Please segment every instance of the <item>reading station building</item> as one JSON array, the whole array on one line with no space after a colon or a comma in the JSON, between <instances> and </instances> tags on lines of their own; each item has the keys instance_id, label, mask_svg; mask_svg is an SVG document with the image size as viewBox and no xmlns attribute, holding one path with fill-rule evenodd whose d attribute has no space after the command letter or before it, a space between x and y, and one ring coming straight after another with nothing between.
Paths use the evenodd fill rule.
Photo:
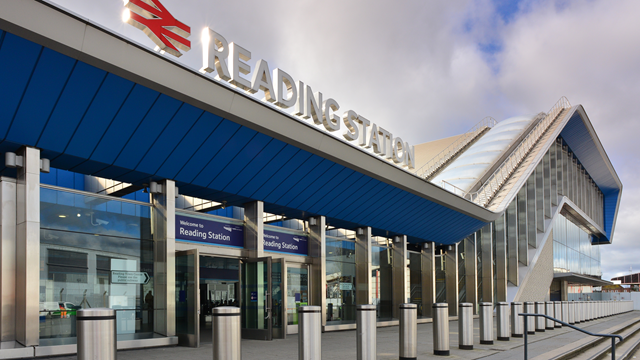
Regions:
<instances>
[{"instance_id":1,"label":"reading station building","mask_svg":"<svg viewBox=\"0 0 640 360\"><path fill-rule=\"evenodd\" d=\"M0 1L0 150L3 155L1 186L0 355L3 359L76 353L76 310L100 306L117 309L118 349L179 344L193 347L210 340L211 309L222 305L240 306L243 338L270 340L297 333L297 306L321 305L323 331L354 329L356 304L376 304L379 326L396 325L398 304L409 302L418 304L420 322L429 322L433 302L448 302L450 315L455 316L460 302L565 300L607 282L600 280L600 247L612 241L622 186L583 107L561 99L546 112L497 121L487 118L462 135L414 146L353 110L340 108L338 100L317 92L282 69L270 69L267 61L248 62L252 53L209 27L194 36L189 25L174 18L159 0L125 0L123 20L148 34L148 44L139 44L44 0ZM175 59L188 50L204 52L202 69L191 69ZM204 43L202 49L191 49L190 36Z\"/></svg>"}]
</instances>

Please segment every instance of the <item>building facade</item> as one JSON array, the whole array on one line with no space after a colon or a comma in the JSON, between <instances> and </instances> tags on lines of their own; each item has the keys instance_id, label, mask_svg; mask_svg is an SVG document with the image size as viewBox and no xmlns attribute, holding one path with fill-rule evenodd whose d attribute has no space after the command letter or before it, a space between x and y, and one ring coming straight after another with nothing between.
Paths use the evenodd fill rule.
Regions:
<instances>
[{"instance_id":1,"label":"building facade","mask_svg":"<svg viewBox=\"0 0 640 360\"><path fill-rule=\"evenodd\" d=\"M376 304L379 326L397 325L398 304L418 303L419 322L429 322L433 303L448 302L450 315L457 315L459 302L535 301L568 299L574 286L602 286L599 247L612 241L622 186L581 104L573 107L564 97L547 112L497 121L484 121L458 138L412 146L346 111L344 138L360 133L364 150L327 132L336 123L311 97L303 100L310 109L309 120L302 120L250 95L241 86L233 88L44 1L2 2L0 8L0 149L5 157L0 184L1 211L0 352L6 358L68 354L76 351L75 311L90 307L109 307L117 310L118 349L177 344L197 347L210 329L211 309L217 306L240 306L242 314L242 333L245 338L270 340L297 333L297 306L321 305L323 331L355 329L355 305Z\"/></svg>"}]
</instances>

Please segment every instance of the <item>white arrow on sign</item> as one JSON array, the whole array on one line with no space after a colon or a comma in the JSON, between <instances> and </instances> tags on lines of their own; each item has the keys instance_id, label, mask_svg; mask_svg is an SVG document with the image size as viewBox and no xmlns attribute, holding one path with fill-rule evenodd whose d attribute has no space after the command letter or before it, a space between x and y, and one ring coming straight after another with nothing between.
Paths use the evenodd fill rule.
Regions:
<instances>
[{"instance_id":1,"label":"white arrow on sign","mask_svg":"<svg viewBox=\"0 0 640 360\"><path fill-rule=\"evenodd\" d=\"M150 279L149 275L145 272L116 271L111 271L111 283L116 284L147 284Z\"/></svg>"}]
</instances>

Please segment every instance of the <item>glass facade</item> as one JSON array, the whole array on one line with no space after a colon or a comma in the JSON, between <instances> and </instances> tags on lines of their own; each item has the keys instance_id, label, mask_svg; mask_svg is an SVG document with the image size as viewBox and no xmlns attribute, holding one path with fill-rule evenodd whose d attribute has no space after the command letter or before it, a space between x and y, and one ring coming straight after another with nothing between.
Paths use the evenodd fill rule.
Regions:
<instances>
[{"instance_id":1,"label":"glass facade","mask_svg":"<svg viewBox=\"0 0 640 360\"><path fill-rule=\"evenodd\" d=\"M553 235L553 240L554 272L571 272L584 275L596 276L597 277L601 276L600 245L591 245L590 235L581 229L563 216L559 215L555 219Z\"/></svg>"},{"instance_id":2,"label":"glass facade","mask_svg":"<svg viewBox=\"0 0 640 360\"><path fill-rule=\"evenodd\" d=\"M41 188L40 273L40 345L51 345L75 343L76 331L76 311L83 308L108 307L116 310L118 339L122 340L149 337L153 335L153 275L154 263L150 221L151 209L148 205L96 196L46 188ZM143 276L137 281L116 277L118 273L139 272L148 274L148 279Z\"/></svg>"},{"instance_id":3,"label":"glass facade","mask_svg":"<svg viewBox=\"0 0 640 360\"><path fill-rule=\"evenodd\" d=\"M326 299L327 325L350 323L355 323L356 315L356 287L355 240L329 237L328 235L326 238Z\"/></svg>"},{"instance_id":4,"label":"glass facade","mask_svg":"<svg viewBox=\"0 0 640 360\"><path fill-rule=\"evenodd\" d=\"M393 303L392 298L393 290L392 286L393 282L393 271L392 267L393 250L391 246L391 240L383 237L375 237L372 239L371 256L371 288L373 296L373 303L377 308L377 316L379 320L390 320L392 316Z\"/></svg>"}]
</instances>

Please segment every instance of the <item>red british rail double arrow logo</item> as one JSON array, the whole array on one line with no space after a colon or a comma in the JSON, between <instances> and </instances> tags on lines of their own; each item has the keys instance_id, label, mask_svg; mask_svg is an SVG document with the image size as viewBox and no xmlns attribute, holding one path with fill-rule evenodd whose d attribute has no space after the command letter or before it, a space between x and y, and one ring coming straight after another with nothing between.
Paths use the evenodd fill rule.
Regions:
<instances>
[{"instance_id":1,"label":"red british rail double arrow logo","mask_svg":"<svg viewBox=\"0 0 640 360\"><path fill-rule=\"evenodd\" d=\"M191 35L191 31L190 27L179 21L161 4L159 0L124 0L125 6L130 12L125 16L126 22L143 31L160 49L179 58L182 54L178 49L185 51L189 51L191 47L191 43L187 38Z\"/></svg>"}]
</instances>

